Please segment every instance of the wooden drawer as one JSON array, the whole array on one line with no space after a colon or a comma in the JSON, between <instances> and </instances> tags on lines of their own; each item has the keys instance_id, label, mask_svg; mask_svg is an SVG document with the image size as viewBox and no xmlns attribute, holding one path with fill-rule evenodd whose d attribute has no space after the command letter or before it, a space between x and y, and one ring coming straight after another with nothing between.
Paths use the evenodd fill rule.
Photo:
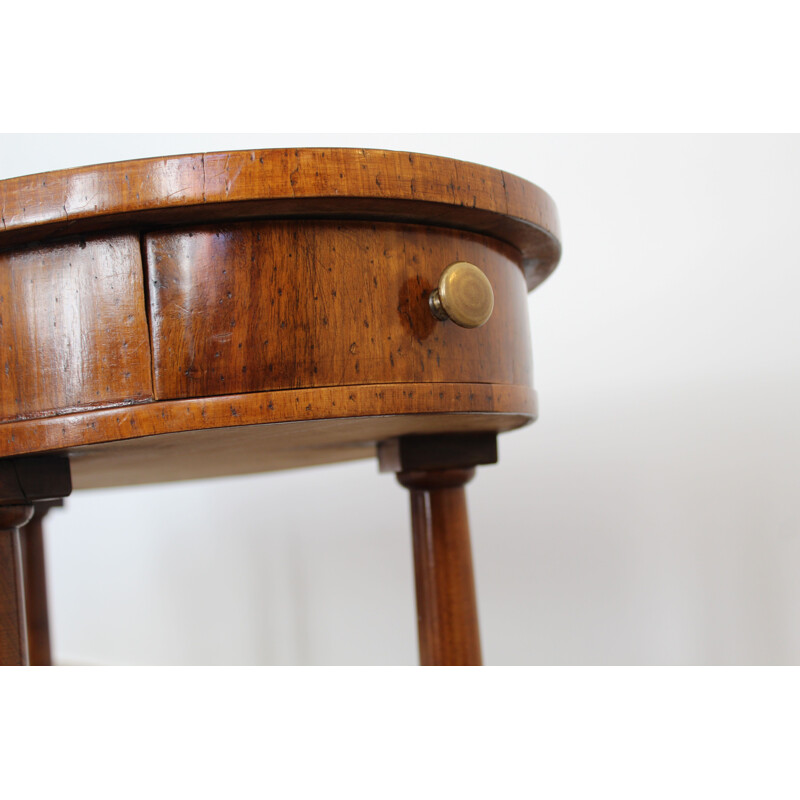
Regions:
<instances>
[{"instance_id":1,"label":"wooden drawer","mask_svg":"<svg viewBox=\"0 0 800 800\"><path fill-rule=\"evenodd\" d=\"M119 235L24 248L0 254L0 421L22 420L98 407L137 403L152 399L150 352L144 298L139 236Z\"/></svg>"},{"instance_id":2,"label":"wooden drawer","mask_svg":"<svg viewBox=\"0 0 800 800\"><path fill-rule=\"evenodd\" d=\"M392 223L293 220L237 223L149 233L144 237L151 326L155 396L158 400L286 389L390 383L484 383L532 386L532 372L525 283L516 249L481 235L448 229ZM489 278L496 298L492 318L480 329L468 330L434 319L426 301L446 265L463 260L477 264Z\"/></svg>"}]
</instances>

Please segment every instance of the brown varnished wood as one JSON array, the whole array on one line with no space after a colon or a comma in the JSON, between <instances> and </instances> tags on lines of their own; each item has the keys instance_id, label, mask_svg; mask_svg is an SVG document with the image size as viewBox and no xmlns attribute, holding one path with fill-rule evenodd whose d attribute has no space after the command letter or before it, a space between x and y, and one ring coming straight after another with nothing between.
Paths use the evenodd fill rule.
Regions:
<instances>
[{"instance_id":1,"label":"brown varnished wood","mask_svg":"<svg viewBox=\"0 0 800 800\"><path fill-rule=\"evenodd\" d=\"M0 456L61 450L79 446L174 432L270 423L368 417L391 415L401 417L397 427L403 427L402 418L419 414L441 414L444 429L449 428L451 415L470 414L512 415L514 419L511 425L486 420L487 430L506 430L534 420L537 412L536 393L528 387L452 383L448 384L381 384L267 392L160 402L71 414L45 419L0 424Z\"/></svg>"},{"instance_id":2,"label":"brown varnished wood","mask_svg":"<svg viewBox=\"0 0 800 800\"><path fill-rule=\"evenodd\" d=\"M12 666L27 665L29 661L23 565L19 528L27 524L33 513L33 505L9 505L0 507L0 666Z\"/></svg>"},{"instance_id":3,"label":"brown varnished wood","mask_svg":"<svg viewBox=\"0 0 800 800\"><path fill-rule=\"evenodd\" d=\"M0 455L0 534L0 663L26 663L28 652L19 527L27 522L33 501L70 492L72 471L80 488L222 475L346 460L379 452L384 468L390 461L386 440L398 438L394 469L411 494L422 663L479 664L481 657L464 488L476 464L496 461L496 433L524 425L536 417L525 293L552 273L560 257L558 222L551 198L532 184L497 170L447 159L384 151L310 149L201 154L96 166L0 182ZM427 300L443 269L454 261L471 261L487 274L495 295L494 315L482 328L467 331L433 318ZM49 660L41 530L34 524L27 540L33 657L38 664Z\"/></svg>"},{"instance_id":4,"label":"brown varnished wood","mask_svg":"<svg viewBox=\"0 0 800 800\"><path fill-rule=\"evenodd\" d=\"M20 530L25 591L25 597L29 656L29 663L33 666L50 666L52 662L50 639L43 525L43 519L52 508L63 506L63 499L39 503L36 503L33 516L26 526Z\"/></svg>"},{"instance_id":5,"label":"brown varnished wood","mask_svg":"<svg viewBox=\"0 0 800 800\"><path fill-rule=\"evenodd\" d=\"M518 252L483 236L429 227L386 224L293 221L252 223L151 234L145 238L150 292L155 394L158 399L214 395L274 389L386 383L458 382L530 386L532 373L524 278L518 266ZM496 297L494 314L481 329L469 330L434 319L426 301L446 266L461 259L477 264L490 280Z\"/></svg>"},{"instance_id":6,"label":"brown varnished wood","mask_svg":"<svg viewBox=\"0 0 800 800\"><path fill-rule=\"evenodd\" d=\"M465 492L464 485L474 476L474 468L453 468L446 470L424 470L398 473L398 481L410 491L420 659L421 665L480 665L482 661Z\"/></svg>"},{"instance_id":7,"label":"brown varnished wood","mask_svg":"<svg viewBox=\"0 0 800 800\"><path fill-rule=\"evenodd\" d=\"M462 431L457 433L401 436L394 440L383 440L378 451L381 472L396 472L398 481L410 491L420 657L422 665L481 665L481 651L466 502L464 486L474 476L475 465L497 463L496 433Z\"/></svg>"},{"instance_id":8,"label":"brown varnished wood","mask_svg":"<svg viewBox=\"0 0 800 800\"><path fill-rule=\"evenodd\" d=\"M377 150L316 148L228 152L167 157L99 165L0 181L0 250L25 242L80 233L251 218L328 217L414 222L474 231L509 243L520 251L529 289L534 287L552 272L561 256L557 213L551 198L534 184L499 170L451 159L404 152Z\"/></svg>"},{"instance_id":9,"label":"brown varnished wood","mask_svg":"<svg viewBox=\"0 0 800 800\"><path fill-rule=\"evenodd\" d=\"M397 416L396 436L415 430L409 415L439 414L445 431L456 414L478 414L471 424L502 431L535 418L524 280L520 268L550 271L558 259L557 224L551 200L534 186L498 171L445 159L377 151L301 150L233 153L144 160L0 182L2 275L8 295L0 341L16 359L7 363L0 414L0 456L59 451L145 436L274 423ZM447 262L472 259L488 272L498 298L493 318L481 329L469 332L431 318L426 297ZM354 424L348 447L374 446L370 422ZM308 447L296 463L328 463L332 451ZM540 244L504 234L504 224L524 227ZM221 226L218 221L268 215L275 212L292 220L261 219ZM44 241L80 231L86 239ZM176 223L206 223L176 230Z\"/></svg>"},{"instance_id":10,"label":"brown varnished wood","mask_svg":"<svg viewBox=\"0 0 800 800\"><path fill-rule=\"evenodd\" d=\"M32 596L26 586L24 558L24 542L19 529L28 525L34 513L34 501L57 500L70 494L72 488L68 458L58 455L0 459L0 665L20 665L29 663L29 642L26 606L31 602L36 636L35 664L44 658L40 625L47 626L46 611L46 598L44 594L43 552L38 552L34 541L29 566L33 577ZM45 600L43 620L41 600Z\"/></svg>"},{"instance_id":11,"label":"brown varnished wood","mask_svg":"<svg viewBox=\"0 0 800 800\"><path fill-rule=\"evenodd\" d=\"M127 235L26 248L0 254L0 420L18 420L67 413L86 408L142 402L153 398L148 330L145 312L141 257L138 237Z\"/></svg>"},{"instance_id":12,"label":"brown varnished wood","mask_svg":"<svg viewBox=\"0 0 800 800\"><path fill-rule=\"evenodd\" d=\"M342 462L375 457L378 444L391 437L437 433L444 429L468 434L492 428L506 431L523 424L525 418L510 414L471 413L446 415L440 414L390 415L373 417L329 419L196 430L80 447L69 450L75 489L130 485L263 472Z\"/></svg>"}]
</instances>

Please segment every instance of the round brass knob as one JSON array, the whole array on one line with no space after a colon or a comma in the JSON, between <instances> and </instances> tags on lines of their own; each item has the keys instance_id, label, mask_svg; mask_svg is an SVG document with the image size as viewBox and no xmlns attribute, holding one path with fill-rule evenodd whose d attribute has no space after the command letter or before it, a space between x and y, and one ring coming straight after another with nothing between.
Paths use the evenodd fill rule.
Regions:
<instances>
[{"instance_id":1,"label":"round brass knob","mask_svg":"<svg viewBox=\"0 0 800 800\"><path fill-rule=\"evenodd\" d=\"M477 328L486 323L492 314L494 303L493 290L487 277L478 267L468 262L457 262L450 265L442 272L437 288L430 294L429 303L433 314L437 319L444 320L449 319L459 326L467 328Z\"/></svg>"}]
</instances>

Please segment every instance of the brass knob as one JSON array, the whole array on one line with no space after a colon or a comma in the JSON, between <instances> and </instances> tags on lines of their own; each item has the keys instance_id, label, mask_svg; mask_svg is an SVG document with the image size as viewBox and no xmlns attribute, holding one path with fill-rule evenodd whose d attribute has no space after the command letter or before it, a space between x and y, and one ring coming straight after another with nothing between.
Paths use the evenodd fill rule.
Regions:
<instances>
[{"instance_id":1,"label":"brass knob","mask_svg":"<svg viewBox=\"0 0 800 800\"><path fill-rule=\"evenodd\" d=\"M468 262L461 261L452 264L443 271L437 287L430 295L429 302L432 313L437 319L444 320L449 319L459 326L467 328L477 328L486 323L492 314L494 303L493 290L487 277L478 267Z\"/></svg>"}]
</instances>

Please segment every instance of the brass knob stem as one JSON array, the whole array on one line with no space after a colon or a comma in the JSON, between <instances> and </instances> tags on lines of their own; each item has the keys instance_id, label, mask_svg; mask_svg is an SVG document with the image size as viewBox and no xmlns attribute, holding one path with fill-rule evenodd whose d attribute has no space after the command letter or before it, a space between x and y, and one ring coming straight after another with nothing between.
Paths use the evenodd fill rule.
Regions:
<instances>
[{"instance_id":1,"label":"brass knob stem","mask_svg":"<svg viewBox=\"0 0 800 800\"><path fill-rule=\"evenodd\" d=\"M494 300L492 287L486 275L476 266L468 262L457 262L450 265L443 271L438 284L429 297L429 305L434 316L441 320L450 320L461 327L470 328L480 327L487 322L493 312Z\"/></svg>"}]
</instances>

